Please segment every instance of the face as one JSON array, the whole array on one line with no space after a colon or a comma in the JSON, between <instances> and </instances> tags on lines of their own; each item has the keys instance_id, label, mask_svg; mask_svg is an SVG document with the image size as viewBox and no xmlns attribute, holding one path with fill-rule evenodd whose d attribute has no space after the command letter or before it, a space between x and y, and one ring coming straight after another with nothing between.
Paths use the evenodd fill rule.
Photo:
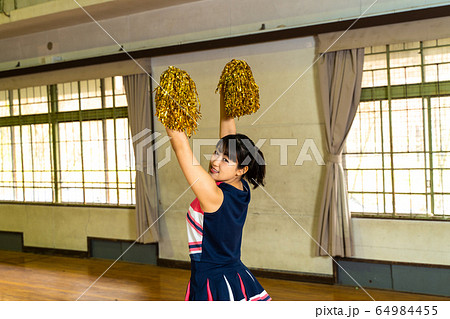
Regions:
<instances>
[{"instance_id":1,"label":"face","mask_svg":"<svg viewBox=\"0 0 450 319\"><path fill-rule=\"evenodd\" d=\"M240 180L242 176L245 172L247 167L243 168L244 169L239 169L237 163L233 162L229 157L220 152L216 149L214 153L211 158L209 168L209 173L214 180L229 183L227 184L232 184Z\"/></svg>"}]
</instances>

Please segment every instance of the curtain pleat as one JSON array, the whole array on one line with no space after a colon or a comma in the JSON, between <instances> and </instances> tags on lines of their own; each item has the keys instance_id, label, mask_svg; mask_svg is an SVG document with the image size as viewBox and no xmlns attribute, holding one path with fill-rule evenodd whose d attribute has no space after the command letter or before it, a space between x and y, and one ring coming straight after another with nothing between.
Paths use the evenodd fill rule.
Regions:
<instances>
[{"instance_id":1,"label":"curtain pleat","mask_svg":"<svg viewBox=\"0 0 450 319\"><path fill-rule=\"evenodd\" d=\"M137 139L134 142L134 151L136 167L136 221L138 242L142 243L146 243L158 241L159 237L158 225L154 224L158 217L157 192L153 150L150 147L151 139ZM152 122L153 118L150 100L150 95L149 78L147 74L124 75L123 80L127 98L129 123L131 131L133 137L149 135L153 127ZM143 234L142 238L138 238ZM147 231L150 226L152 227Z\"/></svg>"}]
</instances>

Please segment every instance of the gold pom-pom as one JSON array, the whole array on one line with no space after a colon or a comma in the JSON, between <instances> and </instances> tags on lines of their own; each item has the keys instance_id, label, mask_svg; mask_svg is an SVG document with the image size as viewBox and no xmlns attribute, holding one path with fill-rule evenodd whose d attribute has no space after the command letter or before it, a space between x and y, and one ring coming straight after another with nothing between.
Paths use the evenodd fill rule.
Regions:
<instances>
[{"instance_id":1,"label":"gold pom-pom","mask_svg":"<svg viewBox=\"0 0 450 319\"><path fill-rule=\"evenodd\" d=\"M226 64L223 70L216 90L223 94L226 115L233 118L251 114L257 111L260 107L259 98L259 88L255 81L249 65L245 61L234 59Z\"/></svg>"},{"instance_id":2,"label":"gold pom-pom","mask_svg":"<svg viewBox=\"0 0 450 319\"><path fill-rule=\"evenodd\" d=\"M185 131L189 138L196 130L198 125L197 121L201 118L200 107L200 103L195 84L187 72L170 65L167 70L161 74L159 87L156 89L155 100L156 115L161 123L166 127L173 130L181 131Z\"/></svg>"}]
</instances>

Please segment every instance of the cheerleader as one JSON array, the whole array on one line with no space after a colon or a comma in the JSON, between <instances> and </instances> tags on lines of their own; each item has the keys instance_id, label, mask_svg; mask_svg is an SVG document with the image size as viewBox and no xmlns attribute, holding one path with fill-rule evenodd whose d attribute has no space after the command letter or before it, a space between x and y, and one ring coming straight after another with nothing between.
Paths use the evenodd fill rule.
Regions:
<instances>
[{"instance_id":1,"label":"cheerleader","mask_svg":"<svg viewBox=\"0 0 450 319\"><path fill-rule=\"evenodd\" d=\"M220 94L220 139L210 161L208 171L205 171L194 157L185 133L165 127L178 161L184 175L196 196L195 200L190 204L186 219L191 263L191 276L187 288L185 300L198 301L221 301L230 300L267 301L272 299L240 259L241 249L242 233L251 196L249 183L255 188L264 184L265 170L264 157L262 153L248 137L242 134L237 134L234 118L226 116L223 94Z\"/></svg>"}]
</instances>

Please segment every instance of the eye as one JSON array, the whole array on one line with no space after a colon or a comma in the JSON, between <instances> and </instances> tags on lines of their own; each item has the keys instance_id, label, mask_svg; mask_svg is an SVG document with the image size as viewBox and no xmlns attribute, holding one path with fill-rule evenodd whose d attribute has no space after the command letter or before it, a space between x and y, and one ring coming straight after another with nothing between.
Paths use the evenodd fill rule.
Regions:
<instances>
[{"instance_id":1,"label":"eye","mask_svg":"<svg viewBox=\"0 0 450 319\"><path fill-rule=\"evenodd\" d=\"M224 161L227 163L229 163L229 160L228 159L224 157L223 160Z\"/></svg>"}]
</instances>

